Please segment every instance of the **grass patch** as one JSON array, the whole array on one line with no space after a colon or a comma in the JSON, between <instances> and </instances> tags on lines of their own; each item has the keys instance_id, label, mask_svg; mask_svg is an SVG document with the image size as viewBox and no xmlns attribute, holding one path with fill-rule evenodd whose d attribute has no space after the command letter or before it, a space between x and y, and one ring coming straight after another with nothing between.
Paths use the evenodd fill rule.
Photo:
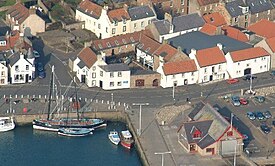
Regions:
<instances>
[{"instance_id":1,"label":"grass patch","mask_svg":"<svg viewBox=\"0 0 275 166\"><path fill-rule=\"evenodd\" d=\"M0 18L3 18L4 20L6 13L6 11L1 11L0 14Z\"/></svg>"},{"instance_id":2,"label":"grass patch","mask_svg":"<svg viewBox=\"0 0 275 166\"><path fill-rule=\"evenodd\" d=\"M52 17L56 20L61 20L62 16L64 16L64 11L63 7L59 4L55 4L51 10Z\"/></svg>"}]
</instances>

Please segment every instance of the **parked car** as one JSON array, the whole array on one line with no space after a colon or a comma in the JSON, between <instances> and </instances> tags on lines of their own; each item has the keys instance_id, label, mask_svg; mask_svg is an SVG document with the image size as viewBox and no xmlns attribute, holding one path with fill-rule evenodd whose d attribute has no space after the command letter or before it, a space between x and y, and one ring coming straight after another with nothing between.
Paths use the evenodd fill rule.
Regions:
<instances>
[{"instance_id":1,"label":"parked car","mask_svg":"<svg viewBox=\"0 0 275 166\"><path fill-rule=\"evenodd\" d=\"M231 99L233 105L236 106L240 106L241 105L240 100L241 99L237 96L232 96Z\"/></svg>"},{"instance_id":2,"label":"parked car","mask_svg":"<svg viewBox=\"0 0 275 166\"><path fill-rule=\"evenodd\" d=\"M272 116L270 112L270 111L267 110L263 112L264 117L267 119L272 118Z\"/></svg>"},{"instance_id":3,"label":"parked car","mask_svg":"<svg viewBox=\"0 0 275 166\"><path fill-rule=\"evenodd\" d=\"M254 113L252 112L247 112L247 117L251 120L255 120L256 118Z\"/></svg>"},{"instance_id":4,"label":"parked car","mask_svg":"<svg viewBox=\"0 0 275 166\"><path fill-rule=\"evenodd\" d=\"M261 112L259 111L255 113L255 117L259 120L264 120L265 118L264 114Z\"/></svg>"},{"instance_id":5,"label":"parked car","mask_svg":"<svg viewBox=\"0 0 275 166\"><path fill-rule=\"evenodd\" d=\"M270 74L271 76L275 76L275 70L272 70Z\"/></svg>"},{"instance_id":6,"label":"parked car","mask_svg":"<svg viewBox=\"0 0 275 166\"><path fill-rule=\"evenodd\" d=\"M247 105L248 104L248 100L244 98L240 98L240 104L243 105Z\"/></svg>"},{"instance_id":7,"label":"parked car","mask_svg":"<svg viewBox=\"0 0 275 166\"><path fill-rule=\"evenodd\" d=\"M44 70L43 66L44 65L40 62L37 63L37 68L38 72L40 72Z\"/></svg>"},{"instance_id":8,"label":"parked car","mask_svg":"<svg viewBox=\"0 0 275 166\"><path fill-rule=\"evenodd\" d=\"M243 80L247 81L251 79L252 77L252 80L257 78L257 76L249 74L248 74L244 76L243 75Z\"/></svg>"},{"instance_id":9,"label":"parked car","mask_svg":"<svg viewBox=\"0 0 275 166\"><path fill-rule=\"evenodd\" d=\"M45 71L39 71L38 74L38 78L42 79L46 77L46 75Z\"/></svg>"},{"instance_id":10,"label":"parked car","mask_svg":"<svg viewBox=\"0 0 275 166\"><path fill-rule=\"evenodd\" d=\"M272 121L272 124L274 128L275 126L275 121Z\"/></svg>"},{"instance_id":11,"label":"parked car","mask_svg":"<svg viewBox=\"0 0 275 166\"><path fill-rule=\"evenodd\" d=\"M20 100L16 100L12 103L17 104L21 102Z\"/></svg>"},{"instance_id":12,"label":"parked car","mask_svg":"<svg viewBox=\"0 0 275 166\"><path fill-rule=\"evenodd\" d=\"M40 54L35 50L33 50L33 54L35 58L39 58L40 56Z\"/></svg>"},{"instance_id":13,"label":"parked car","mask_svg":"<svg viewBox=\"0 0 275 166\"><path fill-rule=\"evenodd\" d=\"M243 141L248 141L249 139L248 135L244 134L243 135Z\"/></svg>"},{"instance_id":14,"label":"parked car","mask_svg":"<svg viewBox=\"0 0 275 166\"><path fill-rule=\"evenodd\" d=\"M263 103L265 101L265 97L263 96L255 96L254 100L255 98L255 102L256 101L260 103Z\"/></svg>"},{"instance_id":15,"label":"parked car","mask_svg":"<svg viewBox=\"0 0 275 166\"><path fill-rule=\"evenodd\" d=\"M265 124L261 124L260 129L261 127L262 132L266 134L270 133L271 129L270 127Z\"/></svg>"},{"instance_id":16,"label":"parked car","mask_svg":"<svg viewBox=\"0 0 275 166\"><path fill-rule=\"evenodd\" d=\"M234 84L238 82L239 82L239 80L235 78L231 78L233 79L228 79L227 82L229 84Z\"/></svg>"}]
</instances>

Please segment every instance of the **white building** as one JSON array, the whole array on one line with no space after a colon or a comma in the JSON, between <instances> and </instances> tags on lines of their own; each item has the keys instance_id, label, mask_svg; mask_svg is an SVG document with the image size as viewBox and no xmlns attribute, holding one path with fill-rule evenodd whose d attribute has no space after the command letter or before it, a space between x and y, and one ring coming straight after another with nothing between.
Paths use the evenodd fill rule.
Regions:
<instances>
[{"instance_id":1,"label":"white building","mask_svg":"<svg viewBox=\"0 0 275 166\"><path fill-rule=\"evenodd\" d=\"M10 82L11 84L20 83L27 83L32 82L35 77L35 70L34 59L35 59L32 54L28 54L28 57L25 58L25 55L22 53L16 52L9 57L9 62L10 78Z\"/></svg>"},{"instance_id":2,"label":"white building","mask_svg":"<svg viewBox=\"0 0 275 166\"><path fill-rule=\"evenodd\" d=\"M99 65L100 70L99 79L99 87L100 87L105 90L121 89L130 88L130 70L127 64L121 63L117 63L119 64L111 64L100 66Z\"/></svg>"},{"instance_id":3,"label":"white building","mask_svg":"<svg viewBox=\"0 0 275 166\"><path fill-rule=\"evenodd\" d=\"M255 74L264 72L269 71L270 67L270 55L265 49L258 47L254 47L256 48L250 48L242 50L227 53L225 56L227 61L227 69L229 74L231 78L236 78L241 77L247 74Z\"/></svg>"},{"instance_id":4,"label":"white building","mask_svg":"<svg viewBox=\"0 0 275 166\"><path fill-rule=\"evenodd\" d=\"M202 83L211 81L228 79L229 76L228 76L226 60L222 50L222 46L221 44L217 44L218 46L216 47L204 49L196 51L195 49L192 49L190 54L189 55L190 58L195 60L199 73L198 83Z\"/></svg>"},{"instance_id":5,"label":"white building","mask_svg":"<svg viewBox=\"0 0 275 166\"><path fill-rule=\"evenodd\" d=\"M186 85L193 84L197 83L198 79L198 73L196 65L194 60L183 60L185 61L173 62L169 62L164 64L158 71L161 75L161 80L160 85L164 88L176 86L181 86Z\"/></svg>"},{"instance_id":6,"label":"white building","mask_svg":"<svg viewBox=\"0 0 275 166\"><path fill-rule=\"evenodd\" d=\"M7 85L8 83L8 71L7 62L5 58L5 53L0 53L0 85Z\"/></svg>"}]
</instances>

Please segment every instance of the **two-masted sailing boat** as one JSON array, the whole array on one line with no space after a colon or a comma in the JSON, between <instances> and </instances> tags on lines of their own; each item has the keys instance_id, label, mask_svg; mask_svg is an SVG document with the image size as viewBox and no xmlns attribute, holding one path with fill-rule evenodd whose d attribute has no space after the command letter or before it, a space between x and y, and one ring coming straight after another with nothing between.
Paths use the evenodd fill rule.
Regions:
<instances>
[{"instance_id":1,"label":"two-masted sailing boat","mask_svg":"<svg viewBox=\"0 0 275 166\"><path fill-rule=\"evenodd\" d=\"M80 118L79 115L78 108L77 111L77 118L72 118L68 119L68 117L66 118L53 118L49 115L51 115L51 108L53 92L54 86L55 86L54 79L55 74L54 73L54 66L52 66L52 72L51 74L50 89L49 93L48 104L47 119L37 119L33 120L33 129L44 130L50 131L54 131L58 132L60 128L75 128L73 129L80 128L91 128L89 129L103 127L107 125L105 121L102 119L96 119L84 118ZM77 108L78 106L78 100L76 100L77 104ZM68 125L68 122L70 122L70 125Z\"/></svg>"}]
</instances>

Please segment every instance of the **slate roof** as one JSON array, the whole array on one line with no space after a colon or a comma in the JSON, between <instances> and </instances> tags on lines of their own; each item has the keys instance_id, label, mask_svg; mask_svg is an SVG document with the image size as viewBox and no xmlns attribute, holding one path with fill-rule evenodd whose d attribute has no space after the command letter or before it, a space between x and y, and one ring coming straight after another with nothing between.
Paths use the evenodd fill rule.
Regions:
<instances>
[{"instance_id":1,"label":"slate roof","mask_svg":"<svg viewBox=\"0 0 275 166\"><path fill-rule=\"evenodd\" d=\"M211 4L217 3L220 1L218 0L197 0L200 6L203 6Z\"/></svg>"},{"instance_id":2,"label":"slate roof","mask_svg":"<svg viewBox=\"0 0 275 166\"><path fill-rule=\"evenodd\" d=\"M202 17L197 14L198 13L192 13L194 14L184 15L176 17L173 18L172 23L174 26L174 32L178 32L191 29L193 28L197 28L202 27L205 23L205 22Z\"/></svg>"},{"instance_id":3,"label":"slate roof","mask_svg":"<svg viewBox=\"0 0 275 166\"><path fill-rule=\"evenodd\" d=\"M169 75L181 73L184 73L197 71L197 68L195 63L194 60L184 60L186 61L169 62L164 64L163 66L163 70L165 75Z\"/></svg>"},{"instance_id":4,"label":"slate roof","mask_svg":"<svg viewBox=\"0 0 275 166\"><path fill-rule=\"evenodd\" d=\"M154 17L155 15L154 11L148 6L140 6L136 7L130 8L129 7L128 12L130 16L132 21L133 21L145 18Z\"/></svg>"},{"instance_id":5,"label":"slate roof","mask_svg":"<svg viewBox=\"0 0 275 166\"><path fill-rule=\"evenodd\" d=\"M231 57L234 62L242 61L250 59L253 59L265 56L269 56L269 53L264 49L260 47L256 47L252 48L236 51L230 53Z\"/></svg>"},{"instance_id":6,"label":"slate roof","mask_svg":"<svg viewBox=\"0 0 275 166\"><path fill-rule=\"evenodd\" d=\"M80 62L76 65L81 69L86 66L85 64L81 59Z\"/></svg>"},{"instance_id":7,"label":"slate roof","mask_svg":"<svg viewBox=\"0 0 275 166\"><path fill-rule=\"evenodd\" d=\"M225 5L225 7L230 15L232 16L230 17L236 17L242 15L243 15L242 10L239 6L248 6L244 4L243 0L234 0L236 1L227 2Z\"/></svg>"},{"instance_id":8,"label":"slate roof","mask_svg":"<svg viewBox=\"0 0 275 166\"><path fill-rule=\"evenodd\" d=\"M29 11L25 6L20 3L17 3L10 8L9 9L6 13L7 15L9 14L11 18L14 17L14 19L18 21L19 25L20 24L26 20L26 19L29 15Z\"/></svg>"},{"instance_id":9,"label":"slate roof","mask_svg":"<svg viewBox=\"0 0 275 166\"><path fill-rule=\"evenodd\" d=\"M205 105L206 104L202 102L198 102L197 104L196 102L194 109L189 113L188 117L193 120L195 116Z\"/></svg>"},{"instance_id":10,"label":"slate roof","mask_svg":"<svg viewBox=\"0 0 275 166\"><path fill-rule=\"evenodd\" d=\"M102 11L102 7L94 3L89 0L82 0L78 6L77 9L78 10L94 18L98 19L100 16Z\"/></svg>"},{"instance_id":11,"label":"slate roof","mask_svg":"<svg viewBox=\"0 0 275 166\"><path fill-rule=\"evenodd\" d=\"M249 11L250 9L251 14L260 13L264 11L265 11L273 9L273 8L270 2L268 1L270 0L246 0L246 4L249 5Z\"/></svg>"},{"instance_id":12,"label":"slate roof","mask_svg":"<svg viewBox=\"0 0 275 166\"><path fill-rule=\"evenodd\" d=\"M190 53L192 48L193 48L198 51L198 50L215 47L220 42L223 46L223 50L225 54L228 52L250 48L253 46L251 45L226 36L224 35L217 35L211 36L198 31L194 31L194 32L187 33L170 39L168 41L171 45L177 48L179 46L181 47L183 52L188 54Z\"/></svg>"},{"instance_id":13,"label":"slate roof","mask_svg":"<svg viewBox=\"0 0 275 166\"><path fill-rule=\"evenodd\" d=\"M154 24L160 35L168 34L170 30L170 24L171 26L170 22L169 22L166 20L160 20L156 21L151 22Z\"/></svg>"},{"instance_id":14,"label":"slate roof","mask_svg":"<svg viewBox=\"0 0 275 166\"><path fill-rule=\"evenodd\" d=\"M134 67L132 67L131 69L130 67L131 75L145 75L156 74L161 75L157 72L152 70L146 70L138 69Z\"/></svg>"},{"instance_id":15,"label":"slate roof","mask_svg":"<svg viewBox=\"0 0 275 166\"><path fill-rule=\"evenodd\" d=\"M5 52L0 52L0 61L6 61L5 56Z\"/></svg>"},{"instance_id":16,"label":"slate roof","mask_svg":"<svg viewBox=\"0 0 275 166\"><path fill-rule=\"evenodd\" d=\"M9 57L9 63L12 67L20 58L20 53L18 52L16 52L10 56Z\"/></svg>"},{"instance_id":17,"label":"slate roof","mask_svg":"<svg viewBox=\"0 0 275 166\"><path fill-rule=\"evenodd\" d=\"M0 36L0 41L6 41L6 37L4 36Z\"/></svg>"},{"instance_id":18,"label":"slate roof","mask_svg":"<svg viewBox=\"0 0 275 166\"><path fill-rule=\"evenodd\" d=\"M128 71L130 70L128 65L124 63L118 63L114 64L110 64L102 66L98 66L106 72L113 72L124 71Z\"/></svg>"}]
</instances>

